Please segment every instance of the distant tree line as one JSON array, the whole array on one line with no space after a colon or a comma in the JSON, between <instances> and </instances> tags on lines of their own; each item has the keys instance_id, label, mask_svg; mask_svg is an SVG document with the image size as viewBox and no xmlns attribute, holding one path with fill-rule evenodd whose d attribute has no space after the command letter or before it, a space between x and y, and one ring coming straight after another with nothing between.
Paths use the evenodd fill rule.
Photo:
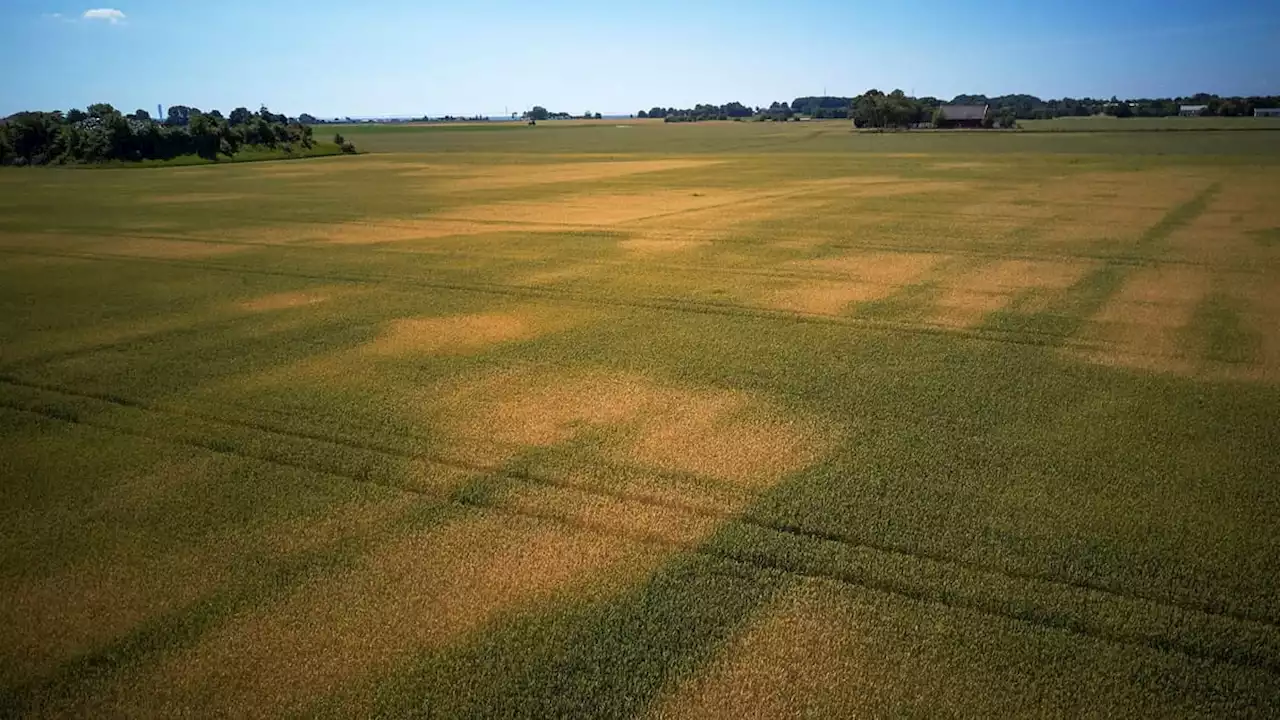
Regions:
<instances>
[{"instance_id":1,"label":"distant tree line","mask_svg":"<svg viewBox=\"0 0 1280 720\"><path fill-rule=\"evenodd\" d=\"M775 102L768 107L750 107L734 102L723 105L700 104L688 109L655 107L637 114L642 118L660 118L670 122L746 119L784 121L801 117L853 119L857 126L870 128L907 127L935 124L939 119L938 108L945 104L989 106L987 127L1012 127L1020 120L1099 115L1151 117L1177 116L1182 105L1206 105L1202 114L1214 116L1251 116L1256 108L1280 107L1280 96L1224 97L1203 93L1187 97L1133 100L1080 98L1067 98L1046 100L1030 95L1019 94L990 97L983 95L958 95L949 102L933 97L912 97L899 90L886 93L873 89L857 96L808 96L795 98L791 103Z\"/></svg>"},{"instance_id":2,"label":"distant tree line","mask_svg":"<svg viewBox=\"0 0 1280 720\"><path fill-rule=\"evenodd\" d=\"M1059 117L1087 116L1104 114L1119 117L1162 117L1178 115L1182 105L1205 105L1204 116L1252 116L1255 109L1280 107L1280 96L1225 97L1206 93L1201 93L1187 97L1122 99L1068 98L1045 100L1029 95L1008 95L988 98L982 95L959 95L953 102L961 104L989 104L993 111L1009 109L1019 119L1047 119Z\"/></svg>"},{"instance_id":3,"label":"distant tree line","mask_svg":"<svg viewBox=\"0 0 1280 720\"><path fill-rule=\"evenodd\" d=\"M162 160L193 154L209 160L233 156L243 148L279 150L288 153L315 146L311 124L270 112L265 106L255 113L240 106L224 117L218 110L205 112L193 107L179 105L171 107L163 120L153 119L145 109L126 115L107 104L94 104L84 110L74 109L64 112L21 112L0 120L0 165L39 165L97 163L112 161ZM345 152L355 152L354 146L344 140L338 143Z\"/></svg>"},{"instance_id":4,"label":"distant tree line","mask_svg":"<svg viewBox=\"0 0 1280 720\"><path fill-rule=\"evenodd\" d=\"M574 116L566 112L554 112L548 111L544 106L535 106L523 114L523 119L533 121L556 120L581 119L602 119L602 114L598 112L585 111L581 116Z\"/></svg>"}]
</instances>

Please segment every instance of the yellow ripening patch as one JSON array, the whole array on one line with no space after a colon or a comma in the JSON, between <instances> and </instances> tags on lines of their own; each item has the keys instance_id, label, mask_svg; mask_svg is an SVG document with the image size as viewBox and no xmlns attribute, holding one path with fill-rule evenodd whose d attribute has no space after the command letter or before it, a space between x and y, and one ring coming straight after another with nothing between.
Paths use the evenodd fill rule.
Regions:
<instances>
[{"instance_id":1,"label":"yellow ripening patch","mask_svg":"<svg viewBox=\"0 0 1280 720\"><path fill-rule=\"evenodd\" d=\"M769 306L785 310L818 315L839 315L850 305L884 298L892 294L896 288L866 283L825 280L815 280L782 288L771 294L766 301Z\"/></svg>"},{"instance_id":2,"label":"yellow ripening patch","mask_svg":"<svg viewBox=\"0 0 1280 720\"><path fill-rule=\"evenodd\" d=\"M1170 208L1097 206L1085 204L1066 206L1057 206L1055 217L1039 228L1038 238L1055 242L1087 242L1105 240L1115 241L1122 244L1136 241L1151 227L1162 220Z\"/></svg>"},{"instance_id":3,"label":"yellow ripening patch","mask_svg":"<svg viewBox=\"0 0 1280 720\"><path fill-rule=\"evenodd\" d=\"M539 286L552 285L576 280L591 276L597 272L600 266L588 262L584 262L547 270L542 270L520 275L515 280L516 285Z\"/></svg>"},{"instance_id":4,"label":"yellow ripening patch","mask_svg":"<svg viewBox=\"0 0 1280 720\"><path fill-rule=\"evenodd\" d=\"M272 527L263 540L262 546L280 554L291 555L318 550L347 538L375 536L421 498L411 493L398 493L374 500L351 501L331 508L318 518L308 517L287 521Z\"/></svg>"},{"instance_id":5,"label":"yellow ripening patch","mask_svg":"<svg viewBox=\"0 0 1280 720\"><path fill-rule=\"evenodd\" d=\"M840 279L895 287L915 280L944 260L946 256L934 253L894 252L866 252L792 263L790 267L800 271L836 277Z\"/></svg>"},{"instance_id":6,"label":"yellow ripening patch","mask_svg":"<svg viewBox=\"0 0 1280 720\"><path fill-rule=\"evenodd\" d=\"M676 404L664 407L659 418L645 418L641 430L629 447L621 452L622 457L645 466L729 481L753 490L767 488L783 477L816 461L820 450L811 436L813 430L798 420L792 423L752 407L752 400L746 394L718 391L693 393Z\"/></svg>"},{"instance_id":7,"label":"yellow ripening patch","mask_svg":"<svg viewBox=\"0 0 1280 720\"><path fill-rule=\"evenodd\" d=\"M940 254L900 252L870 252L814 260L798 261L788 265L788 269L815 277L788 283L770 292L765 299L766 304L775 308L814 314L838 315L851 304L881 299L892 295L906 285L918 280L948 257Z\"/></svg>"},{"instance_id":8,"label":"yellow ripening patch","mask_svg":"<svg viewBox=\"0 0 1280 720\"><path fill-rule=\"evenodd\" d=\"M944 180L923 180L888 177L855 176L814 182L811 186L815 189L823 191L826 196L836 198L877 198L959 191L973 187L968 181Z\"/></svg>"},{"instance_id":9,"label":"yellow ripening patch","mask_svg":"<svg viewBox=\"0 0 1280 720\"><path fill-rule=\"evenodd\" d=\"M147 196L142 199L142 203L159 204L178 204L226 202L244 199L249 196L238 193L221 193L193 192L179 194Z\"/></svg>"},{"instance_id":10,"label":"yellow ripening patch","mask_svg":"<svg viewBox=\"0 0 1280 720\"><path fill-rule=\"evenodd\" d=\"M47 672L61 662L88 653L152 620L181 609L227 579L228 568L235 559L233 552L201 553L177 547L172 553L138 553L136 548L103 549L102 555L44 577L25 577L0 584L0 645L15 662L3 672L28 679ZM219 466L212 455L164 463L114 483L91 512L101 518L131 515L180 492L195 474L207 477L217 473Z\"/></svg>"},{"instance_id":11,"label":"yellow ripening patch","mask_svg":"<svg viewBox=\"0 0 1280 720\"><path fill-rule=\"evenodd\" d=\"M380 675L422 651L450 646L502 617L529 612L561 595L570 596L588 586L620 590L646 578L669 553L599 533L503 514L476 514L442 527L392 541L376 548L360 567L336 578L312 583L278 605L238 617L216 629L196 646L175 652L150 673L144 694L103 693L115 703L98 711L137 716L203 714L280 716L303 713L326 692L361 686L361 681Z\"/></svg>"},{"instance_id":12,"label":"yellow ripening patch","mask_svg":"<svg viewBox=\"0 0 1280 720\"><path fill-rule=\"evenodd\" d=\"M637 160L606 162L589 162L511 165L452 166L453 172L469 176L442 181L441 189L463 191L511 188L535 185L603 180L647 173L698 168L724 163L720 160L673 159L669 160Z\"/></svg>"},{"instance_id":13,"label":"yellow ripening patch","mask_svg":"<svg viewBox=\"0 0 1280 720\"><path fill-rule=\"evenodd\" d=\"M1240 320L1244 330L1257 338L1258 344L1254 362L1228 366L1220 365L1214 369L1216 374L1225 377L1271 383L1280 383L1280 278L1274 270L1232 280L1225 290L1240 301L1242 308Z\"/></svg>"},{"instance_id":14,"label":"yellow ripening patch","mask_svg":"<svg viewBox=\"0 0 1280 720\"><path fill-rule=\"evenodd\" d=\"M659 384L638 375L595 373L558 376L518 370L496 373L432 397L430 409L457 439L452 448L471 460L497 465L529 447L546 447L564 443L591 432L606 431L611 440L601 452L605 459L651 469L690 474L727 482L746 489L763 488L817 460L827 445L817 423L790 415L751 395L729 390L693 389Z\"/></svg>"},{"instance_id":15,"label":"yellow ripening patch","mask_svg":"<svg viewBox=\"0 0 1280 720\"><path fill-rule=\"evenodd\" d=\"M152 620L181 609L227 579L226 563L210 557L168 556L146 558L145 567L134 558L106 557L63 570L52 576L8 580L0 592L0 643L6 650L4 673L12 680L30 680L46 674L67 660L90 652Z\"/></svg>"},{"instance_id":16,"label":"yellow ripening patch","mask_svg":"<svg viewBox=\"0 0 1280 720\"><path fill-rule=\"evenodd\" d=\"M665 689L654 706L651 718L667 720L686 718L769 718L842 717L846 698L861 694L855 689L875 681L879 674L875 657L860 647L860 629L849 622L858 616L846 607L850 602L821 586L802 584L782 595L766 607L697 674Z\"/></svg>"},{"instance_id":17,"label":"yellow ripening patch","mask_svg":"<svg viewBox=\"0 0 1280 720\"><path fill-rule=\"evenodd\" d=\"M331 298L330 293L317 291L303 291L299 292L292 292L276 293L243 301L237 304L240 309L252 312L260 312L282 310L309 306L325 302Z\"/></svg>"},{"instance_id":18,"label":"yellow ripening patch","mask_svg":"<svg viewBox=\"0 0 1280 720\"><path fill-rule=\"evenodd\" d=\"M83 249L90 252L158 259L173 259L206 258L236 253L244 249L242 245L213 241L194 241L156 238L131 237L127 238L97 238L77 250Z\"/></svg>"},{"instance_id":19,"label":"yellow ripening patch","mask_svg":"<svg viewBox=\"0 0 1280 720\"><path fill-rule=\"evenodd\" d=\"M1039 228L1047 227L1053 220L1057 209L1053 206L1031 199L1008 194L1002 199L998 196L993 196L982 201L963 205L950 212L937 216L939 220L954 225L962 225L968 230L977 230L976 236L987 236L991 231L1004 232L1021 227L1033 226Z\"/></svg>"},{"instance_id":20,"label":"yellow ripening patch","mask_svg":"<svg viewBox=\"0 0 1280 720\"><path fill-rule=\"evenodd\" d=\"M568 329L585 321L591 314L580 310L551 306L459 315L401 318L387 321L378 335L365 344L335 352L315 355L295 363L258 373L249 380L249 388L337 382L348 384L361 378L371 378L375 372L373 363L410 359L415 357L476 355L503 345L531 340Z\"/></svg>"},{"instance_id":21,"label":"yellow ripening patch","mask_svg":"<svg viewBox=\"0 0 1280 720\"><path fill-rule=\"evenodd\" d=\"M541 201L511 201L469 206L448 211L449 218L481 222L527 223L567 227L604 227L639 221L643 219L734 203L753 197L753 193L720 189L658 190L634 194L608 193L567 195Z\"/></svg>"},{"instance_id":22,"label":"yellow ripening patch","mask_svg":"<svg viewBox=\"0 0 1280 720\"><path fill-rule=\"evenodd\" d=\"M711 241L703 237L698 236L702 233L692 232L667 231L669 232L647 232L621 240L618 246L633 256L642 257L660 256L709 246Z\"/></svg>"},{"instance_id":23,"label":"yellow ripening patch","mask_svg":"<svg viewBox=\"0 0 1280 720\"><path fill-rule=\"evenodd\" d=\"M1152 169L1135 172L1131 171L1099 172L1063 176L1042 184L1034 190L1034 196L1041 200L1068 207L1082 206L1094 208L1140 208L1167 211L1172 204L1189 200L1210 185L1213 179L1196 173L1189 173L1177 170Z\"/></svg>"},{"instance_id":24,"label":"yellow ripening patch","mask_svg":"<svg viewBox=\"0 0 1280 720\"><path fill-rule=\"evenodd\" d=\"M1001 260L969 271L946 283L933 313L929 318L930 322L948 326L966 328L979 324L988 313L1004 308L1020 295L1033 290L1058 293L1072 286L1089 271L1093 264L1085 261L1051 261Z\"/></svg>"},{"instance_id":25,"label":"yellow ripening patch","mask_svg":"<svg viewBox=\"0 0 1280 720\"><path fill-rule=\"evenodd\" d=\"M932 164L932 168L941 170L964 169L978 169L998 166L996 163L981 161L950 161L946 162L940 162Z\"/></svg>"},{"instance_id":26,"label":"yellow ripening patch","mask_svg":"<svg viewBox=\"0 0 1280 720\"><path fill-rule=\"evenodd\" d=\"M543 229L538 226L509 224L431 217L413 219L356 221L322 224L283 224L243 231L234 234L237 238L274 244L315 243L341 245L363 245L434 239L516 231Z\"/></svg>"},{"instance_id":27,"label":"yellow ripening patch","mask_svg":"<svg viewBox=\"0 0 1280 720\"><path fill-rule=\"evenodd\" d=\"M404 318L391 321L385 331L373 342L360 349L360 353L380 356L467 354L486 347L509 342L527 340L567 327L570 319L566 316L555 317L524 311L467 314L435 317Z\"/></svg>"},{"instance_id":28,"label":"yellow ripening patch","mask_svg":"<svg viewBox=\"0 0 1280 720\"><path fill-rule=\"evenodd\" d=\"M1280 204L1273 199L1280 192L1280 175L1273 177L1254 176L1246 173L1244 177L1224 180L1220 192L1215 195L1204 212L1195 218L1186 226L1175 229L1168 239L1170 255L1175 258L1216 267L1250 270L1268 266L1280 251L1276 245L1260 242L1260 234L1280 228Z\"/></svg>"},{"instance_id":29,"label":"yellow ripening patch","mask_svg":"<svg viewBox=\"0 0 1280 720\"><path fill-rule=\"evenodd\" d=\"M1084 337L1096 347L1075 352L1084 359L1099 364L1191 375L1197 367L1183 332L1190 323L1198 305L1210 290L1211 277L1203 268L1169 265L1135 270L1121 288L1090 320Z\"/></svg>"},{"instance_id":30,"label":"yellow ripening patch","mask_svg":"<svg viewBox=\"0 0 1280 720\"><path fill-rule=\"evenodd\" d=\"M722 516L689 512L673 506L641 502L551 485L524 485L504 494L498 502L505 509L538 517L554 517L573 524L647 542L652 541L692 548L711 536L724 521L729 512L742 510L743 501Z\"/></svg>"}]
</instances>

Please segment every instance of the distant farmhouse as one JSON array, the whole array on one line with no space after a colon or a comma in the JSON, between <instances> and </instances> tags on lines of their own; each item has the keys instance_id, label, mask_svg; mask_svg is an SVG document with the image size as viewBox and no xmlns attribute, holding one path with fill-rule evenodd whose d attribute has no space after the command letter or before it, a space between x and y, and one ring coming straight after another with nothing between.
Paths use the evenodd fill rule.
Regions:
<instances>
[{"instance_id":1,"label":"distant farmhouse","mask_svg":"<svg viewBox=\"0 0 1280 720\"><path fill-rule=\"evenodd\" d=\"M1254 111L1254 117L1280 117L1280 108L1259 108Z\"/></svg>"},{"instance_id":2,"label":"distant farmhouse","mask_svg":"<svg viewBox=\"0 0 1280 720\"><path fill-rule=\"evenodd\" d=\"M1179 116L1188 117L1197 117L1203 115L1208 108L1208 105L1181 105L1179 109Z\"/></svg>"},{"instance_id":3,"label":"distant farmhouse","mask_svg":"<svg viewBox=\"0 0 1280 720\"><path fill-rule=\"evenodd\" d=\"M989 105L941 105L942 117L939 127L952 128L981 128L988 112Z\"/></svg>"}]
</instances>

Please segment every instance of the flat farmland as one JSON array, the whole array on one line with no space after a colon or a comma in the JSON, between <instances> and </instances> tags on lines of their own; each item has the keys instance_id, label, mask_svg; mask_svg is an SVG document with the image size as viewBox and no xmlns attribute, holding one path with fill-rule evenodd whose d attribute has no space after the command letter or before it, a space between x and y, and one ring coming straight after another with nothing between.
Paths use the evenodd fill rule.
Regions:
<instances>
[{"instance_id":1,"label":"flat farmland","mask_svg":"<svg viewBox=\"0 0 1280 720\"><path fill-rule=\"evenodd\" d=\"M186 168L0 171L0 713L22 716L822 717L827 716L1263 716L1280 707L1280 167L1280 132L854 134L845 123L618 123L341 128L368 155Z\"/></svg>"}]
</instances>

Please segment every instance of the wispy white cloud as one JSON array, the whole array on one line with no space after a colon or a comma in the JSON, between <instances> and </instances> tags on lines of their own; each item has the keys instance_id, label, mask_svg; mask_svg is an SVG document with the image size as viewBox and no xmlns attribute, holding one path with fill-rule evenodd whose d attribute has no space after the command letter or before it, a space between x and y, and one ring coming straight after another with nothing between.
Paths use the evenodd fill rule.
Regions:
<instances>
[{"instance_id":1,"label":"wispy white cloud","mask_svg":"<svg viewBox=\"0 0 1280 720\"><path fill-rule=\"evenodd\" d=\"M122 22L126 19L126 14L117 9L109 8L88 9L82 14L82 19L87 20L98 20L105 21L111 24L118 24Z\"/></svg>"}]
</instances>

